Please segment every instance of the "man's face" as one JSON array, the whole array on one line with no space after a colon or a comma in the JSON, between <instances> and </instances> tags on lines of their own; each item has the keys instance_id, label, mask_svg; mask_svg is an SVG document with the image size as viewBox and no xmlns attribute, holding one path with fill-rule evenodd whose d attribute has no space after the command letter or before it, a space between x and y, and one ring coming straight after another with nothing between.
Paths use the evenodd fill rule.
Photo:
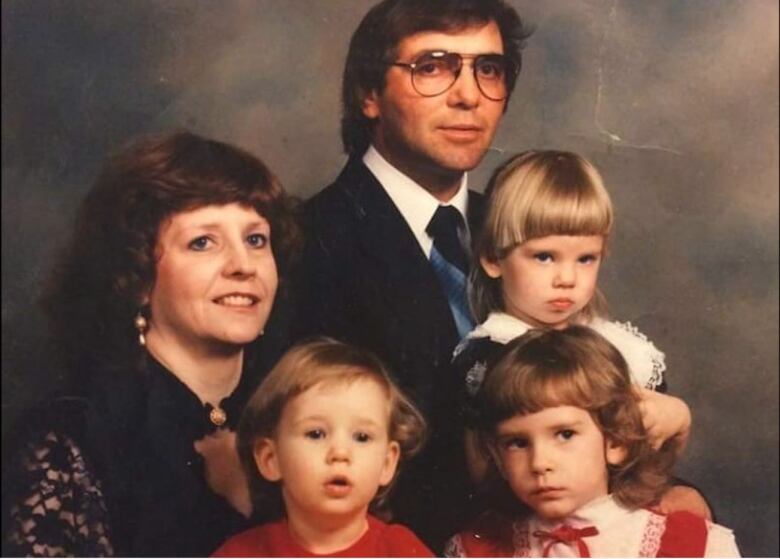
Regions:
<instances>
[{"instance_id":1,"label":"man's face","mask_svg":"<svg viewBox=\"0 0 780 559\"><path fill-rule=\"evenodd\" d=\"M487 98L480 92L472 70L473 59L465 59L460 75L450 89L437 96L425 97L416 92L412 84L411 69L404 67L390 66L386 75L386 85L383 91L370 93L364 101L363 112L368 118L375 119L372 140L376 148L390 163L429 190L436 190L437 184L458 179L466 171L472 169L480 162L490 145L503 112L506 100L494 101ZM467 55L490 54L504 54L499 28L494 21L482 26L467 28L453 33L435 32L421 32L402 39L398 46L398 54L395 61L409 63L414 62L422 54L432 51L448 51Z\"/></svg>"}]
</instances>

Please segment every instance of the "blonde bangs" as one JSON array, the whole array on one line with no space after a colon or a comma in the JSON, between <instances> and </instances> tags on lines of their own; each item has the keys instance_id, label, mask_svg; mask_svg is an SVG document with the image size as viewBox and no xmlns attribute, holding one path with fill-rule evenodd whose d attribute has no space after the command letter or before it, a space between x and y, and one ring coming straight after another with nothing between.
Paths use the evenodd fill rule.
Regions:
<instances>
[{"instance_id":1,"label":"blonde bangs","mask_svg":"<svg viewBox=\"0 0 780 559\"><path fill-rule=\"evenodd\" d=\"M553 235L602 235L607 237L611 231L613 222L613 211L611 201L597 170L580 156L566 152L545 151L541 152L528 152L516 158L496 176L491 205L486 224L488 235L493 241L490 257L499 259L514 247L528 240Z\"/></svg>"}]
</instances>

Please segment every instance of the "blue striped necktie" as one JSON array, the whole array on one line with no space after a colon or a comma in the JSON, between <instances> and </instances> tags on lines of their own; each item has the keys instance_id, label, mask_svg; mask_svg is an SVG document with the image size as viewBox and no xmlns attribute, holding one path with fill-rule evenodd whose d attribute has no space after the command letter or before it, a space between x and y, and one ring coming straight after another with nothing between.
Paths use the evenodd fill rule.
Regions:
<instances>
[{"instance_id":1,"label":"blue striped necktie","mask_svg":"<svg viewBox=\"0 0 780 559\"><path fill-rule=\"evenodd\" d=\"M465 229L465 224L459 211L453 207L440 205L426 228L426 232L433 238L433 246L431 251L430 260L434 270L445 293L460 337L462 338L471 331L474 325L468 307L466 295L466 283L468 272L468 257L457 231Z\"/></svg>"}]
</instances>

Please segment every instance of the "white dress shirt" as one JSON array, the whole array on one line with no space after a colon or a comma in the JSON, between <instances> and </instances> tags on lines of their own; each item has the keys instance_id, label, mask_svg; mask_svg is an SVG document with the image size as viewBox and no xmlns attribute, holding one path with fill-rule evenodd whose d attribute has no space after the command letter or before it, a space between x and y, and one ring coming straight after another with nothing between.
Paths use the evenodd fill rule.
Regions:
<instances>
[{"instance_id":1,"label":"white dress shirt","mask_svg":"<svg viewBox=\"0 0 780 559\"><path fill-rule=\"evenodd\" d=\"M469 246L468 240L469 236L467 216L468 197L467 174L464 174L457 192L446 204L442 203L424 188L393 166L371 145L363 157L363 162L380 183L402 215L416 238L426 258L430 258L433 241L432 237L426 233L426 229L439 205L450 205L459 211L463 218L466 225L465 238L461 239L465 247Z\"/></svg>"}]
</instances>

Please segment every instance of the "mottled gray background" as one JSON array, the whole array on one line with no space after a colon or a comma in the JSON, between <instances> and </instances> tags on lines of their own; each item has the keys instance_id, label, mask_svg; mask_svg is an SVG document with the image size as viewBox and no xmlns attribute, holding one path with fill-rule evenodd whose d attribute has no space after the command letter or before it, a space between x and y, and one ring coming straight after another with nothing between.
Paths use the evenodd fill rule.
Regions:
<instances>
[{"instance_id":1,"label":"mottled gray background","mask_svg":"<svg viewBox=\"0 0 780 559\"><path fill-rule=\"evenodd\" d=\"M525 67L494 147L470 180L479 188L492 168L510 154L533 146L578 150L601 167L618 209L618 225L611 256L603 272L603 285L616 317L634 322L667 353L670 388L689 402L694 414L694 433L679 473L700 485L714 503L720 522L734 528L744 555L778 556L778 3L774 0L625 0L553 1L513 0L523 17L538 28L525 53ZM158 1L140 2L2 0L2 416L5 424L50 384L42 343L43 319L33 303L56 250L66 238L75 207L95 175L104 155L138 134L183 126L242 146L262 156L291 192L307 197L332 180L344 162L338 135L340 74L350 34L373 0Z\"/></svg>"}]
</instances>

